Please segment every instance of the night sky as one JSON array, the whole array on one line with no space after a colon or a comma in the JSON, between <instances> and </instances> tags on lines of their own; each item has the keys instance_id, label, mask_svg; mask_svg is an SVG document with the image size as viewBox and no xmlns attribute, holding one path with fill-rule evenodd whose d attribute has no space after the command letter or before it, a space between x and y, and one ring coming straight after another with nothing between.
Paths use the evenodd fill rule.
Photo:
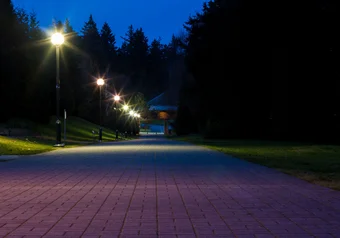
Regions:
<instances>
[{"instance_id":1,"label":"night sky","mask_svg":"<svg viewBox=\"0 0 340 238\"><path fill-rule=\"evenodd\" d=\"M122 41L120 36L124 36L129 25L132 24L135 28L142 27L150 41L155 38L162 37L162 43L168 43L173 33L179 33L183 27L183 23L187 20L189 16L202 9L202 5L205 0L52 0L12 0L15 6L23 8L29 12L34 10L37 14L38 19L42 28L47 29L51 24L53 18L63 21L68 17L72 25L78 33L84 24L88 19L89 15L92 14L99 30L105 21L107 21L116 37L116 39L119 47Z\"/></svg>"}]
</instances>

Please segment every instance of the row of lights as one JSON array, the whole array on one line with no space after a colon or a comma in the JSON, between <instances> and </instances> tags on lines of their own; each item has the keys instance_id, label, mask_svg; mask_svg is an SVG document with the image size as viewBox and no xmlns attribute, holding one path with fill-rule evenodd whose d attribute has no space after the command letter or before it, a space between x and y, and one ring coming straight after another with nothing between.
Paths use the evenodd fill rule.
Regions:
<instances>
[{"instance_id":1,"label":"row of lights","mask_svg":"<svg viewBox=\"0 0 340 238\"><path fill-rule=\"evenodd\" d=\"M57 142L55 146L63 146L63 144L61 144L61 126L59 118L59 107L60 89L59 68L59 50L60 46L64 43L65 40L63 34L59 33L56 33L51 36L51 40L52 44L56 46L57 66L56 83L57 83L56 87L57 91L56 90L57 98L57 106L56 104L57 110L57 115L56 113L57 118L56 122L57 128L56 135L57 133ZM131 110L130 109L129 114L129 115L134 117L136 118L140 118L140 114ZM101 78L97 80L97 85L101 88L105 83L104 79ZM115 95L114 98L115 103L119 102L121 98L119 95ZM129 110L129 106L124 104L123 108L124 112ZM101 124L100 127L100 134L99 139L101 142ZM116 139L118 136L118 130L116 130Z\"/></svg>"},{"instance_id":2,"label":"row of lights","mask_svg":"<svg viewBox=\"0 0 340 238\"><path fill-rule=\"evenodd\" d=\"M140 118L141 117L140 114L132 110L130 110L129 113L129 115L136 118ZM99 86L103 86L105 83L104 79L100 78L101 79L97 79L97 85ZM115 95L114 98L114 100L115 102L119 102L121 98L119 95ZM129 110L129 106L125 104L124 106L123 104L123 109L124 111L128 111Z\"/></svg>"}]
</instances>

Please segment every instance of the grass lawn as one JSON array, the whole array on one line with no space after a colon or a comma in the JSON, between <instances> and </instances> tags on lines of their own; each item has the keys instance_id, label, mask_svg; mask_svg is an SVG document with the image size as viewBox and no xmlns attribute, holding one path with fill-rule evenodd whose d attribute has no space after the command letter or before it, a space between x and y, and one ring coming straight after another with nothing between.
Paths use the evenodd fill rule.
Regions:
<instances>
[{"instance_id":1,"label":"grass lawn","mask_svg":"<svg viewBox=\"0 0 340 238\"><path fill-rule=\"evenodd\" d=\"M204 146L212 149L217 150L236 157L242 159L269 167L277 169L285 173L295 176L313 183L317 184L338 190L340 190L340 146L332 145L319 145L304 143L269 141L245 140L208 140L198 136L188 136L186 137L172 137L178 140L185 141Z\"/></svg>"},{"instance_id":2,"label":"grass lawn","mask_svg":"<svg viewBox=\"0 0 340 238\"><path fill-rule=\"evenodd\" d=\"M57 149L53 146L55 143L55 128L54 119L51 119L51 123L47 125L34 124L34 123L21 120L14 120L10 122L14 128L28 128L36 134L36 136L15 137L8 137L0 136L0 160L2 155L24 155L40 153ZM95 139L91 130L98 132L99 125L97 125L77 117L69 117L67 121L66 142L64 141L63 124L62 127L62 142L67 145L63 148L68 148L93 143L98 140L98 134L95 134ZM111 130L103 127L103 133L102 137L103 141L115 141L115 133ZM120 136L119 139L123 139Z\"/></svg>"},{"instance_id":3,"label":"grass lawn","mask_svg":"<svg viewBox=\"0 0 340 238\"><path fill-rule=\"evenodd\" d=\"M16 138L6 137L0 136L0 158L1 160L1 155L24 155L40 153L50 151L54 149L56 149L50 145L53 143L48 143L48 140L43 140L37 141L36 138L32 137L24 138Z\"/></svg>"}]
</instances>

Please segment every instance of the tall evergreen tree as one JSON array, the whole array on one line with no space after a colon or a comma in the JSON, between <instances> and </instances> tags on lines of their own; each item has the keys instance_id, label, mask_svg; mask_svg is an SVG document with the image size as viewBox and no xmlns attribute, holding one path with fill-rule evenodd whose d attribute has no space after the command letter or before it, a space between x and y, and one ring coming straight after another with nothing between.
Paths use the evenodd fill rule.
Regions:
<instances>
[{"instance_id":1,"label":"tall evergreen tree","mask_svg":"<svg viewBox=\"0 0 340 238\"><path fill-rule=\"evenodd\" d=\"M81 31L82 35L83 43L83 49L88 53L90 58L92 59L93 65L93 66L95 66L95 70L99 71L101 68L99 64L100 64L101 52L102 54L101 47L101 42L100 35L98 31L97 25L94 20L92 14L91 14L88 21L86 22Z\"/></svg>"},{"instance_id":2,"label":"tall evergreen tree","mask_svg":"<svg viewBox=\"0 0 340 238\"><path fill-rule=\"evenodd\" d=\"M124 41L120 50L122 58L123 58L127 65L125 67L125 72L130 75L130 87L134 89L134 90L141 89L144 91L145 87L146 75L147 66L149 50L148 39L141 28L134 30L133 25L129 26L129 27L124 39Z\"/></svg>"},{"instance_id":3,"label":"tall evergreen tree","mask_svg":"<svg viewBox=\"0 0 340 238\"><path fill-rule=\"evenodd\" d=\"M115 55L117 50L116 43L115 35L113 34L111 29L107 22L105 22L102 27L101 32L100 34L102 43L105 53L106 53L113 56Z\"/></svg>"}]
</instances>

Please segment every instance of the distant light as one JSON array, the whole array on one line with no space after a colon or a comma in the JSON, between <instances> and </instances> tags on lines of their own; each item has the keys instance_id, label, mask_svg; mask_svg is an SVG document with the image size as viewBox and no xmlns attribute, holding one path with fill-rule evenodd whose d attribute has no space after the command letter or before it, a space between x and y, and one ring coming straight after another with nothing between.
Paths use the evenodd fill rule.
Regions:
<instances>
[{"instance_id":1,"label":"distant light","mask_svg":"<svg viewBox=\"0 0 340 238\"><path fill-rule=\"evenodd\" d=\"M124 105L123 108L124 111L126 111L130 108L129 107L128 105Z\"/></svg>"},{"instance_id":2,"label":"distant light","mask_svg":"<svg viewBox=\"0 0 340 238\"><path fill-rule=\"evenodd\" d=\"M64 36L60 33L54 33L51 38L51 41L53 45L59 46L63 44L64 42Z\"/></svg>"},{"instance_id":3,"label":"distant light","mask_svg":"<svg viewBox=\"0 0 340 238\"><path fill-rule=\"evenodd\" d=\"M97 80L97 85L101 86L104 85L105 81L101 78Z\"/></svg>"},{"instance_id":4,"label":"distant light","mask_svg":"<svg viewBox=\"0 0 340 238\"><path fill-rule=\"evenodd\" d=\"M132 116L133 116L135 112L132 110L128 113Z\"/></svg>"},{"instance_id":5,"label":"distant light","mask_svg":"<svg viewBox=\"0 0 340 238\"><path fill-rule=\"evenodd\" d=\"M140 114L137 114L137 117L140 118Z\"/></svg>"},{"instance_id":6,"label":"distant light","mask_svg":"<svg viewBox=\"0 0 340 238\"><path fill-rule=\"evenodd\" d=\"M135 113L133 115L134 117L138 117L136 116L139 114Z\"/></svg>"},{"instance_id":7,"label":"distant light","mask_svg":"<svg viewBox=\"0 0 340 238\"><path fill-rule=\"evenodd\" d=\"M117 96L114 96L114 101L119 101L120 100L120 96L119 95L115 95Z\"/></svg>"}]
</instances>

